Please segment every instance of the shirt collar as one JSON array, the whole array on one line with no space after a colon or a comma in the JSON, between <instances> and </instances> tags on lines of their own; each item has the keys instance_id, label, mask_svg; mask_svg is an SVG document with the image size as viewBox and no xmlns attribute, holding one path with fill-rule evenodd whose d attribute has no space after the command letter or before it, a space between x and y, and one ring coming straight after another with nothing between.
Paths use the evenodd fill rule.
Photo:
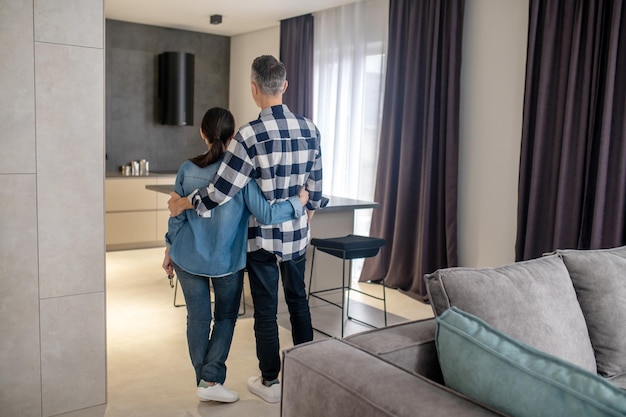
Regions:
<instances>
[{"instance_id":1,"label":"shirt collar","mask_svg":"<svg viewBox=\"0 0 626 417\"><path fill-rule=\"evenodd\" d=\"M261 118L265 116L270 116L274 114L283 114L289 111L287 105L283 104L279 105L272 106L264 109L259 113L259 118Z\"/></svg>"}]
</instances>

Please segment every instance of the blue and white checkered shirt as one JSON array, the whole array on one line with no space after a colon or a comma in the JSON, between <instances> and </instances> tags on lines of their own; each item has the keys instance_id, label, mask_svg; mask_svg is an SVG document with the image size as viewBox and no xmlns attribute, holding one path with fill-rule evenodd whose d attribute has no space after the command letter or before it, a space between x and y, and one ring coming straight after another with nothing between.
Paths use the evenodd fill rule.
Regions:
<instances>
[{"instance_id":1,"label":"blue and white checkered shirt","mask_svg":"<svg viewBox=\"0 0 626 417\"><path fill-rule=\"evenodd\" d=\"M304 184L309 193L307 209L314 210L320 207L322 196L322 169L319 131L312 121L291 112L286 105L278 105L262 110L258 119L241 127L229 146L223 161L212 183L206 188L195 191L189 197L199 215L203 215L213 208L228 201L242 189L250 179L255 179L260 187L266 199L271 203L282 201L299 194L300 189ZM260 225L254 217L250 218L248 233L248 251L263 249L276 255L282 260L289 260L305 254L309 233L307 215L298 219L276 225Z\"/></svg>"}]
</instances>

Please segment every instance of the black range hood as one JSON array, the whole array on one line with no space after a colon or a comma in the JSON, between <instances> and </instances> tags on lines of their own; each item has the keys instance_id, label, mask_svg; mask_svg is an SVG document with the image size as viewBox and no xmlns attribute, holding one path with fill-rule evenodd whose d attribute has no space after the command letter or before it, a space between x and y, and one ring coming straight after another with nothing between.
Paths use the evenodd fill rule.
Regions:
<instances>
[{"instance_id":1,"label":"black range hood","mask_svg":"<svg viewBox=\"0 0 626 417\"><path fill-rule=\"evenodd\" d=\"M193 125L194 87L194 55L182 52L165 52L158 55L158 88L159 114L160 122L165 125L189 126Z\"/></svg>"}]
</instances>

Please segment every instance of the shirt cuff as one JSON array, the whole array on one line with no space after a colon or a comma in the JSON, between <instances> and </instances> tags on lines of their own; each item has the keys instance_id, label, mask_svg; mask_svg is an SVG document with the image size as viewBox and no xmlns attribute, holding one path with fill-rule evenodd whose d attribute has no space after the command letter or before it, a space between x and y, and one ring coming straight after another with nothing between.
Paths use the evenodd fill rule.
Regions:
<instances>
[{"instance_id":1,"label":"shirt cuff","mask_svg":"<svg viewBox=\"0 0 626 417\"><path fill-rule=\"evenodd\" d=\"M294 210L294 218L300 218L304 213L304 208L298 196L295 196L288 198L288 200L291 204Z\"/></svg>"},{"instance_id":2,"label":"shirt cuff","mask_svg":"<svg viewBox=\"0 0 626 417\"><path fill-rule=\"evenodd\" d=\"M198 190L196 189L190 194L186 197L190 203L191 204L193 205L193 199L196 194L197 194Z\"/></svg>"}]
</instances>

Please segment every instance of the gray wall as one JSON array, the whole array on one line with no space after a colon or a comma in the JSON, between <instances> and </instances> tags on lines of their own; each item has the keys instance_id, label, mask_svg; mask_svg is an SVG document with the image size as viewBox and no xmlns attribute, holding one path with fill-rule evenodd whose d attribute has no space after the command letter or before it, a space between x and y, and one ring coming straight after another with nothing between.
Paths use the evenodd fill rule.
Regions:
<instances>
[{"instance_id":1,"label":"gray wall","mask_svg":"<svg viewBox=\"0 0 626 417\"><path fill-rule=\"evenodd\" d=\"M1 0L0 12L0 105L4 110L0 115L1 136L0 169L0 230L4 231L0 244L1 283L0 300L0 413L3 417L51 416L103 403L106 399L104 194L104 24L103 0L66 0L62 2L39 0Z\"/></svg>"},{"instance_id":2,"label":"gray wall","mask_svg":"<svg viewBox=\"0 0 626 417\"><path fill-rule=\"evenodd\" d=\"M183 161L207 150L199 135L200 124L205 111L212 106L228 107L230 59L230 38L222 36L110 20L106 20L106 132L107 172L118 171L120 166L137 159L148 159L151 171L176 171ZM159 124L157 105L157 57L161 52L178 51L195 54L194 126L168 126Z\"/></svg>"}]
</instances>

